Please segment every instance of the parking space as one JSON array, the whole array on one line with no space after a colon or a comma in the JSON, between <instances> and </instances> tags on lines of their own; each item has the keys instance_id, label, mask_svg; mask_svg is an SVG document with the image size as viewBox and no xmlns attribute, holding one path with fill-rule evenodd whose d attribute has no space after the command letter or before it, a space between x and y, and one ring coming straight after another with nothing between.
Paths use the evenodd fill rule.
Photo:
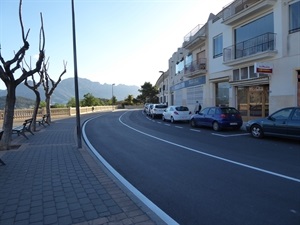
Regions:
<instances>
[{"instance_id":1,"label":"parking space","mask_svg":"<svg viewBox=\"0 0 300 225\"><path fill-rule=\"evenodd\" d=\"M145 118L154 123L156 123L159 125L161 125L179 129L185 129L190 132L195 132L208 134L223 138L227 138L241 136L246 136L250 134L246 132L246 131L242 129L240 130L229 130L231 129L219 131L217 132L209 128L203 127L191 128L190 124L185 122L181 122L173 123L166 121L162 121L160 118L154 119L145 115Z\"/></svg>"}]
</instances>

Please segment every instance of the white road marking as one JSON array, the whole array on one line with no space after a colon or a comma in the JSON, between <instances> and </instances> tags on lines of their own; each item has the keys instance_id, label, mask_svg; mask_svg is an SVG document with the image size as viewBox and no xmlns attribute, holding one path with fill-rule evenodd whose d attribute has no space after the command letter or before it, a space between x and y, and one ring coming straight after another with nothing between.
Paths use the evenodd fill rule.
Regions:
<instances>
[{"instance_id":1,"label":"white road marking","mask_svg":"<svg viewBox=\"0 0 300 225\"><path fill-rule=\"evenodd\" d=\"M124 112L119 118L119 122L123 124L125 126L137 132L152 138L169 144L172 145L188 150L195 153L207 156L213 158L223 161L233 164L250 169L261 172L271 175L279 177L285 179L293 181L300 183L300 179L299 179L281 174L270 171L253 166L242 163L228 159L224 158L214 155L207 153L188 147L169 141L163 139L146 133L136 129L126 124L121 120L122 118L127 112Z\"/></svg>"},{"instance_id":2,"label":"white road marking","mask_svg":"<svg viewBox=\"0 0 300 225\"><path fill-rule=\"evenodd\" d=\"M85 132L85 127L87 123L91 120L96 118L92 118L84 122L82 129L82 135L85 142L89 148L99 160L121 183L139 199L150 209L167 224L178 225L180 225L156 205L144 195L130 183L120 174L106 161L92 145L88 140L88 139Z\"/></svg>"},{"instance_id":3,"label":"white road marking","mask_svg":"<svg viewBox=\"0 0 300 225\"><path fill-rule=\"evenodd\" d=\"M200 132L202 131L200 130L194 129L190 129L191 131Z\"/></svg>"},{"instance_id":4,"label":"white road marking","mask_svg":"<svg viewBox=\"0 0 300 225\"><path fill-rule=\"evenodd\" d=\"M174 126L177 128L183 129L182 128L184 127L178 126Z\"/></svg>"}]
</instances>

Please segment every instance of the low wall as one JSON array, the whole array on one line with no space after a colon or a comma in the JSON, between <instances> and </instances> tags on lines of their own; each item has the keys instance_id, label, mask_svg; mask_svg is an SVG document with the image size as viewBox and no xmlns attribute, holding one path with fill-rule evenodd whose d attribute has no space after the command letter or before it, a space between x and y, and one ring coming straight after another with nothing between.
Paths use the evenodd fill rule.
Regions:
<instances>
[{"instance_id":1,"label":"low wall","mask_svg":"<svg viewBox=\"0 0 300 225\"><path fill-rule=\"evenodd\" d=\"M76 108L71 107L69 108L51 108L51 118L67 117L70 116L76 115ZM84 107L80 107L80 114L84 114L88 113L106 111L110 111L114 110L118 108L117 104L116 106L104 106ZM22 120L27 119L32 117L33 113L33 109L15 109L14 112L14 120ZM43 115L46 114L46 108L43 108L38 110L37 118L42 118ZM2 122L4 118L4 110L0 110L0 122Z\"/></svg>"}]
</instances>

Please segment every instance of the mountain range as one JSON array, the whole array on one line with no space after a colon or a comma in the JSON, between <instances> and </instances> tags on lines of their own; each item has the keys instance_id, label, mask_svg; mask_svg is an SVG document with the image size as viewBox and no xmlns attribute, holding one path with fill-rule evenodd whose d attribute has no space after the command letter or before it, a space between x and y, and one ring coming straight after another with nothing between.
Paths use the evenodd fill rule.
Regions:
<instances>
[{"instance_id":1,"label":"mountain range","mask_svg":"<svg viewBox=\"0 0 300 225\"><path fill-rule=\"evenodd\" d=\"M117 101L121 101L128 97L128 95L133 95L135 98L142 93L138 92L139 87L134 85L130 86L121 84L117 85L107 84L101 84L98 82L93 82L87 79L83 78L78 78L78 87L79 99L83 99L85 94L90 93L95 97L100 98L107 99L111 99L113 94L116 97ZM54 91L51 97L51 104L59 103L60 104L65 104L73 97L75 97L74 78L66 78L59 83L57 87ZM16 91L16 96L22 96L31 99L35 100L35 95L33 91L23 84L19 84ZM38 89L40 93L42 101L46 100L45 99L44 91L42 85ZM6 90L0 90L0 96L6 96L7 92Z\"/></svg>"}]
</instances>

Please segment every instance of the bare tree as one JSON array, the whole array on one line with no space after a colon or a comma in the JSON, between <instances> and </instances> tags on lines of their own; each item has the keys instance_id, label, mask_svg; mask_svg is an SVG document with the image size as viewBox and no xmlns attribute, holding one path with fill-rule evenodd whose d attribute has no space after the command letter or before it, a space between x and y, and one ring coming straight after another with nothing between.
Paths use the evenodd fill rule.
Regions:
<instances>
[{"instance_id":1,"label":"bare tree","mask_svg":"<svg viewBox=\"0 0 300 225\"><path fill-rule=\"evenodd\" d=\"M36 99L33 114L32 119L32 127L31 125L32 131L36 131L36 118L37 116L40 103L41 100L40 93L38 90L38 88L41 84L42 82L43 76L39 76L40 79L37 83L35 80L33 75L32 78L32 84L31 86L28 82L28 78L26 78L24 84L35 93Z\"/></svg>"},{"instance_id":2,"label":"bare tree","mask_svg":"<svg viewBox=\"0 0 300 225\"><path fill-rule=\"evenodd\" d=\"M50 123L51 121L51 117L50 102L51 96L56 88L60 82L62 77L66 72L67 61L66 63L64 60L63 65L64 63L64 69L62 73L60 74L59 78L56 83L51 78L49 74L48 75L49 63L49 57L46 62L43 63L43 66L41 72L40 70L40 75L44 77L43 78L42 82L44 89L45 93L46 111L47 115L48 113L47 122ZM51 86L50 84L51 82Z\"/></svg>"},{"instance_id":3,"label":"bare tree","mask_svg":"<svg viewBox=\"0 0 300 225\"><path fill-rule=\"evenodd\" d=\"M39 46L39 56L34 69L27 70L21 67L21 64L24 59L25 53L29 48L29 44L27 40L30 31L29 29L25 35L22 19L22 0L20 0L19 7L19 17L22 34L23 45L11 60L4 60L1 53L1 47L0 50L0 63L1 61L0 70L0 77L6 86L7 90L7 94L6 98L4 118L3 125L3 133L2 137L0 141L0 150L6 149L10 148L13 123L14 110L16 98L16 90L17 86L21 83L27 78L40 71L42 63L44 59L45 35L44 36L43 19L42 14L40 14L41 22ZM16 79L15 72L20 69L21 70L21 74L19 78Z\"/></svg>"}]
</instances>

